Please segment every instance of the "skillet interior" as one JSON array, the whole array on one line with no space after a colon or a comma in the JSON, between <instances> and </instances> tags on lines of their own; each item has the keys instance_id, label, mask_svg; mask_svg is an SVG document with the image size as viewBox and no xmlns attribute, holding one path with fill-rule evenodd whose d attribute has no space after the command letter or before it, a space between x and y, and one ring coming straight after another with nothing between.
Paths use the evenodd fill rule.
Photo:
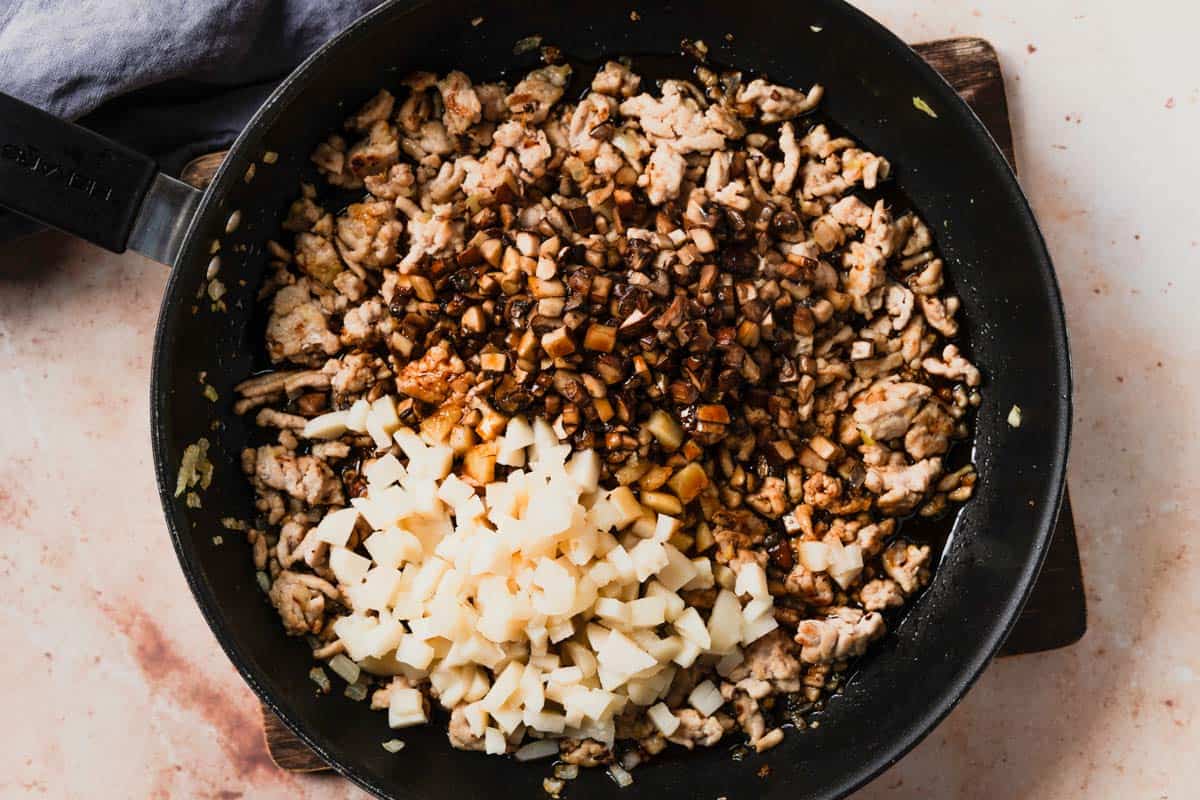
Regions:
<instances>
[{"instance_id":1,"label":"skillet interior","mask_svg":"<svg viewBox=\"0 0 1200 800\"><path fill-rule=\"evenodd\" d=\"M403 731L407 747L399 756L382 751L386 717L338 695L316 698L306 644L288 639L258 589L245 547L230 534L220 548L210 543L222 517L250 518L254 501L237 463L251 430L229 412L233 386L259 364L261 323L253 297L266 263L262 252L301 181L312 174L307 155L358 104L411 69L463 69L479 80L533 64L537 55L513 56L513 42L536 32L575 56L590 60L609 54L674 53L682 36L706 40L716 61L805 87L818 80L828 88L823 111L866 146L891 158L898 182L932 229L960 294L974 359L988 379L972 447L982 481L960 516L935 581L898 628L878 646L845 691L831 702L819 728L791 735L775 751L734 762L726 748L664 757L639 770L625 795L837 797L851 790L900 757L955 704L1003 641L1039 568L1061 495L1070 417L1067 343L1058 291L1041 237L1015 179L979 122L941 79L898 40L860 13L834 0L787 4L748 0L733 7L713 0L639 10L640 22L630 21L631 6L535 2L517 12L483 3L441 0L426 4L396 3L371 13L290 77L249 126L210 189L165 296L156 342L152 394L155 457L164 506L182 564L208 622L243 676L292 728L348 776L381 796L433 798L495 792L537 796L548 769L451 751L438 727ZM214 480L201 509L189 509L172 495L182 449L204 435L213 443ZM228 312L215 313L195 300L215 237L221 239ZM593 797L614 791L609 779L596 770L570 785L570 797ZM280 154L275 165L258 164L253 182L242 180L247 167L269 149ZM1013 403L1024 409L1024 424L1016 431L1004 422ZM222 398L215 406L201 395L201 370ZM239 209L243 222L233 236L224 235L225 219ZM913 96L923 97L939 114L936 120L913 108ZM772 770L766 779L755 775L765 762Z\"/></svg>"}]
</instances>

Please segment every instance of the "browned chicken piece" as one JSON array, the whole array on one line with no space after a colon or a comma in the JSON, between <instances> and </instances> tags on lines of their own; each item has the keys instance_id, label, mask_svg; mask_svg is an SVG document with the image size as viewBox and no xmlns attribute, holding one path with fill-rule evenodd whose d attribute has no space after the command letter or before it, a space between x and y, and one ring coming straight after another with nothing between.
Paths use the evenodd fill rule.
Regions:
<instances>
[{"instance_id":1,"label":"browned chicken piece","mask_svg":"<svg viewBox=\"0 0 1200 800\"><path fill-rule=\"evenodd\" d=\"M705 716L692 708L685 708L675 712L680 724L675 733L668 737L669 741L679 744L690 750L698 746L709 747L717 743L734 725L734 720L726 715L718 713L712 716Z\"/></svg>"},{"instance_id":2,"label":"browned chicken piece","mask_svg":"<svg viewBox=\"0 0 1200 800\"><path fill-rule=\"evenodd\" d=\"M302 279L294 285L281 288L273 299L271 312L266 329L267 351L273 362L288 360L295 363L316 366L339 350L338 338L329 330L329 322L319 303L310 295L307 283Z\"/></svg>"},{"instance_id":3,"label":"browned chicken piece","mask_svg":"<svg viewBox=\"0 0 1200 800\"><path fill-rule=\"evenodd\" d=\"M296 235L296 248L294 252L295 263L301 271L325 285L332 285L337 276L345 269L333 243L325 237L303 232Z\"/></svg>"},{"instance_id":4,"label":"browned chicken piece","mask_svg":"<svg viewBox=\"0 0 1200 800\"><path fill-rule=\"evenodd\" d=\"M899 516L911 512L923 498L934 482L942 474L942 461L936 457L920 461L912 465L872 467L868 470L865 485L870 491L880 495L877 501L877 507L882 513Z\"/></svg>"},{"instance_id":5,"label":"browned chicken piece","mask_svg":"<svg viewBox=\"0 0 1200 800\"><path fill-rule=\"evenodd\" d=\"M471 126L480 121L482 109L480 101L468 76L460 71L452 71L436 84L442 97L444 110L443 123L450 134L455 135L466 133Z\"/></svg>"},{"instance_id":6,"label":"browned chicken piece","mask_svg":"<svg viewBox=\"0 0 1200 800\"><path fill-rule=\"evenodd\" d=\"M771 84L762 79L755 79L738 91L737 100L738 107L751 107L749 113L759 112L763 123L768 124L794 118L815 108L823 94L818 86L807 94L792 88Z\"/></svg>"},{"instance_id":7,"label":"browned chicken piece","mask_svg":"<svg viewBox=\"0 0 1200 800\"><path fill-rule=\"evenodd\" d=\"M360 133L369 131L375 123L388 120L391 116L395 105L395 97L386 90L381 90L370 100L353 116L346 121L346 128Z\"/></svg>"},{"instance_id":8,"label":"browned chicken piece","mask_svg":"<svg viewBox=\"0 0 1200 800\"><path fill-rule=\"evenodd\" d=\"M399 258L397 249L404 224L396 218L394 207L388 202L352 203L337 221L337 240L339 251L347 263L375 270L395 265Z\"/></svg>"},{"instance_id":9,"label":"browned chicken piece","mask_svg":"<svg viewBox=\"0 0 1200 800\"><path fill-rule=\"evenodd\" d=\"M872 440L883 442L903 437L920 409L923 401L932 394L932 390L926 385L885 378L854 399L854 421L860 431Z\"/></svg>"},{"instance_id":10,"label":"browned chicken piece","mask_svg":"<svg viewBox=\"0 0 1200 800\"><path fill-rule=\"evenodd\" d=\"M875 579L865 584L860 591L860 595L863 606L867 611L880 611L901 606L905 603L904 594L900 591L899 586L895 581L887 579Z\"/></svg>"},{"instance_id":11,"label":"browned chicken piece","mask_svg":"<svg viewBox=\"0 0 1200 800\"><path fill-rule=\"evenodd\" d=\"M851 608L843 608L833 615L823 620L814 619L806 620L798 626L795 641L801 645L801 661L811 664L830 663L863 654L870 643L884 634L886 629L882 617L876 612L866 612Z\"/></svg>"},{"instance_id":12,"label":"browned chicken piece","mask_svg":"<svg viewBox=\"0 0 1200 800\"><path fill-rule=\"evenodd\" d=\"M472 751L483 751L485 746L483 737L473 735L466 717L466 704L462 704L452 709L448 726L448 736L451 746L456 749Z\"/></svg>"},{"instance_id":13,"label":"browned chicken piece","mask_svg":"<svg viewBox=\"0 0 1200 800\"><path fill-rule=\"evenodd\" d=\"M608 61L593 79L591 86L593 91L611 96L630 97L637 93L641 80L640 76L636 75L627 67L615 61Z\"/></svg>"},{"instance_id":14,"label":"browned chicken piece","mask_svg":"<svg viewBox=\"0 0 1200 800\"><path fill-rule=\"evenodd\" d=\"M395 128L387 121L378 121L371 126L368 138L354 145L349 151L347 158L348 167L353 174L360 179L386 171L399 160L400 144Z\"/></svg>"},{"instance_id":15,"label":"browned chicken piece","mask_svg":"<svg viewBox=\"0 0 1200 800\"><path fill-rule=\"evenodd\" d=\"M937 401L926 403L913 419L911 426L905 436L905 449L912 458L918 461L932 456L946 454L950 445L950 438L954 432L955 424L953 419Z\"/></svg>"},{"instance_id":16,"label":"browned chicken piece","mask_svg":"<svg viewBox=\"0 0 1200 800\"><path fill-rule=\"evenodd\" d=\"M401 371L396 380L397 388L401 393L425 403L439 404L446 400L450 392L450 382L456 374L461 373L461 368L456 369L451 353L445 346L440 345L429 349L419 359L409 362Z\"/></svg>"},{"instance_id":17,"label":"browned chicken piece","mask_svg":"<svg viewBox=\"0 0 1200 800\"><path fill-rule=\"evenodd\" d=\"M611 762L613 758L611 751L602 743L591 739L582 740L568 738L561 740L560 747L561 758L565 763L586 767L594 767Z\"/></svg>"},{"instance_id":18,"label":"browned chicken piece","mask_svg":"<svg viewBox=\"0 0 1200 800\"><path fill-rule=\"evenodd\" d=\"M798 691L801 665L797 657L796 646L783 631L778 629L758 639L745 649L745 660L729 674L729 680L739 682L748 679L769 682L777 691L786 692Z\"/></svg>"},{"instance_id":19,"label":"browned chicken piece","mask_svg":"<svg viewBox=\"0 0 1200 800\"><path fill-rule=\"evenodd\" d=\"M255 476L264 486L284 492L311 505L339 505L345 502L341 483L327 465L312 456L299 456L279 445L265 445L257 449Z\"/></svg>"},{"instance_id":20,"label":"browned chicken piece","mask_svg":"<svg viewBox=\"0 0 1200 800\"><path fill-rule=\"evenodd\" d=\"M738 551L752 548L761 543L766 533L766 527L760 518L748 511L722 510L715 515L712 521L714 529L714 537L718 547L717 559L725 564L736 556Z\"/></svg>"},{"instance_id":21,"label":"browned chicken piece","mask_svg":"<svg viewBox=\"0 0 1200 800\"><path fill-rule=\"evenodd\" d=\"M917 545L901 542L895 542L883 554L883 565L886 572L906 595L911 595L923 586L928 580L929 571L928 566L931 551L928 545Z\"/></svg>"},{"instance_id":22,"label":"browned chicken piece","mask_svg":"<svg viewBox=\"0 0 1200 800\"><path fill-rule=\"evenodd\" d=\"M297 636L322 631L325 622L326 601L340 599L340 593L333 585L314 575L292 572L284 570L272 583L269 594L270 600L278 611L285 628L289 635Z\"/></svg>"},{"instance_id":23,"label":"browned chicken piece","mask_svg":"<svg viewBox=\"0 0 1200 800\"><path fill-rule=\"evenodd\" d=\"M513 115L531 123L543 122L549 114L551 108L562 96L571 71L567 66L547 66L530 73L520 81L506 99L507 108Z\"/></svg>"},{"instance_id":24,"label":"browned chicken piece","mask_svg":"<svg viewBox=\"0 0 1200 800\"><path fill-rule=\"evenodd\" d=\"M331 388L336 396L345 397L362 393L375 383L379 370L376 357L366 353L351 353L339 358L329 360L324 367L324 372L330 376Z\"/></svg>"}]
</instances>

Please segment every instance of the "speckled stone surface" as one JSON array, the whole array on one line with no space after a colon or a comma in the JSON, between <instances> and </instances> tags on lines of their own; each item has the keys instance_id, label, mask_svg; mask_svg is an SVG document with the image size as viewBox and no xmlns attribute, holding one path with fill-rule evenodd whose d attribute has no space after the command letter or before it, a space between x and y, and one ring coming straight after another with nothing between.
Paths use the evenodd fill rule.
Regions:
<instances>
[{"instance_id":1,"label":"speckled stone surface","mask_svg":"<svg viewBox=\"0 0 1200 800\"><path fill-rule=\"evenodd\" d=\"M871 0L860 5L911 42L965 34L985 36L997 46L1006 73L1020 172L1054 255L1067 306L1075 357L1076 425L1070 472L1090 610L1090 633L1069 650L997 661L954 713L909 756L857 796L860 800L926 798L1192 798L1197 794L1200 688L1199 488L1200 317L1194 307L1200 292L1200 206L1193 196L1200 179L1200 78L1194 38L1200 12L1161 2L1011 0L970 5L923 0ZM155 493L149 444L148 387L152 330L167 272L137 255L115 256L45 233L0 253L0 571L5 599L0 611L8 647L0 666L0 705L7 719L0 755L0 796L71 798L362 798L362 793L334 775L287 775L270 764L261 738L256 701L221 652L192 601L171 549Z\"/></svg>"}]
</instances>

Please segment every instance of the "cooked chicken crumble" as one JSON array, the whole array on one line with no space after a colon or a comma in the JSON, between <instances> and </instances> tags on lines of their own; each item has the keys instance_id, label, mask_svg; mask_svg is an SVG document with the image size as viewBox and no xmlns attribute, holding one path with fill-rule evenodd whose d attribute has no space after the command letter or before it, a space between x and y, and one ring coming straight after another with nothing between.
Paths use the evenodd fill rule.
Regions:
<instances>
[{"instance_id":1,"label":"cooked chicken crumble","mask_svg":"<svg viewBox=\"0 0 1200 800\"><path fill-rule=\"evenodd\" d=\"M550 63L510 86L474 83L463 73L409 75L398 95L382 90L312 153L322 181L359 197L338 213L323 207L317 187L306 184L282 223L291 245L271 242L272 268L259 295L269 311L265 348L276 371L242 382L235 405L275 439L242 455L257 496L258 519L246 529L256 568L269 576L269 596L289 634L309 636L317 659L346 658L338 621L384 614L355 604L361 592L330 559L377 558L365 545L373 527L360 519L337 545L317 531L330 513L373 495L372 466L412 455L390 432L401 427L452 453L454 474L478 494L522 466L501 455L512 419L544 420L574 451L598 454L600 491L628 487L639 506L633 521L610 532L623 545L659 541L707 570L712 580L680 589L681 609L711 624L726 594L745 610L764 599L739 590L744 576L765 572L771 625L722 651L711 648L668 674L649 702L625 702L605 738L581 722L548 734L531 724L483 731L469 701L395 654L359 659L353 686L372 687L370 705L420 722L431 705L446 706L453 747L509 753L543 736L560 736L561 759L569 765L636 764L667 746L712 746L736 728L760 751L780 743L779 707L817 703L886 629L885 614L908 603L930 580L931 548L897 536L900 517L936 514L971 495L974 470L945 471L950 445L964 436L982 377L956 345L958 300L943 291L943 266L926 225L912 212L897 216L871 193L891 174L888 160L806 118L823 95L699 69L699 83L669 79L655 92L624 64L608 62L576 103L567 93L572 69ZM577 666L599 606L572 615L565 642L506 650L505 661L540 658ZM382 433L328 419L385 402L396 422ZM479 666L483 691L500 676ZM666 621L650 633L679 633Z\"/></svg>"}]
</instances>

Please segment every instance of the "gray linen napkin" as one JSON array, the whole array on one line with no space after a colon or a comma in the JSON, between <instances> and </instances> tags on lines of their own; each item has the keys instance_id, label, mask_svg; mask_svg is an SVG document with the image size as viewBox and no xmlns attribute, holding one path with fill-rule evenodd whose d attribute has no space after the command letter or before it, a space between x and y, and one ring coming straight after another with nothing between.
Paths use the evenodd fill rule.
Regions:
<instances>
[{"instance_id":1,"label":"gray linen napkin","mask_svg":"<svg viewBox=\"0 0 1200 800\"><path fill-rule=\"evenodd\" d=\"M101 132L157 159L163 169L176 174L191 157L227 146L278 81L309 54L380 0L0 0L0 91ZM0 211L0 241L37 229L28 220Z\"/></svg>"}]
</instances>

